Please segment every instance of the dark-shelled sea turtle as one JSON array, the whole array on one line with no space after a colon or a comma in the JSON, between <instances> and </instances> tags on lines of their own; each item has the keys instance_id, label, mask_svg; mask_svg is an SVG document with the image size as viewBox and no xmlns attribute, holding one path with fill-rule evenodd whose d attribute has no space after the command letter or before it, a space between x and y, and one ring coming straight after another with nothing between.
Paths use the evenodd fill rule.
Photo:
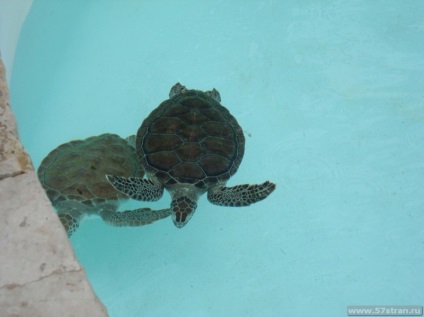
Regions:
<instances>
[{"instance_id":1,"label":"dark-shelled sea turtle","mask_svg":"<svg viewBox=\"0 0 424 317\"><path fill-rule=\"evenodd\" d=\"M215 89L208 91L190 90L178 83L171 88L169 99L161 103L144 121L138 131L136 138L136 150L148 179L144 179L140 177L126 177L118 176L112 173L106 177L114 187L134 199L146 201L155 201L161 197L164 189L168 190L172 197L171 207L173 220L176 227L181 228L189 221L197 207L197 199L207 191L209 201L214 204L224 206L246 206L266 198L275 188L275 184L268 181L257 185L240 185L232 187L225 187L226 182L235 174L243 158L245 142L243 132L236 120L225 107L220 104L220 93Z\"/></svg>"},{"instance_id":2,"label":"dark-shelled sea turtle","mask_svg":"<svg viewBox=\"0 0 424 317\"><path fill-rule=\"evenodd\" d=\"M96 213L100 215L103 220L114 226L141 226L169 216L171 213L169 209L159 210L153 210L146 208L122 212L117 211L120 201L129 197L118 191L110 185L105 176L110 173L126 177L143 177L144 173L136 154L133 143L133 137L129 137L125 140L114 134L103 134L82 140L76 140L60 145L46 156L38 169L38 176L41 183L53 205L57 209L58 215L69 236L73 234L78 227L84 215Z\"/></svg>"}]
</instances>

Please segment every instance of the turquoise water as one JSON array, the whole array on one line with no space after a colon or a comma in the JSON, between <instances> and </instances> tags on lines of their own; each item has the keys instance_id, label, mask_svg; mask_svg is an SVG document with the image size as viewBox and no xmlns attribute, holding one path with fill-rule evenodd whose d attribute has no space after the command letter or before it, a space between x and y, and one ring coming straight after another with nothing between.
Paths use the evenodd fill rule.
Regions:
<instances>
[{"instance_id":1,"label":"turquoise water","mask_svg":"<svg viewBox=\"0 0 424 317\"><path fill-rule=\"evenodd\" d=\"M113 317L150 316L346 316L346 305L424 305L424 229L424 30L422 1L132 1L57 1L35 0L22 32L17 49L11 87L13 109L17 117L21 139L37 167L50 150L67 141L108 132L125 136L135 133L141 122L167 95L172 85L178 81L190 88L208 90L214 87L220 91L223 103L238 120L246 134L246 151L241 168L228 184L259 183L269 179L277 184L277 189L268 199L246 208L228 208L211 205L204 196L200 199L196 213L186 227L177 230L169 219L141 228L112 228L97 218L86 219L71 240L95 290ZM158 203L128 202L122 209L140 207L165 208L171 201L167 193Z\"/></svg>"}]
</instances>

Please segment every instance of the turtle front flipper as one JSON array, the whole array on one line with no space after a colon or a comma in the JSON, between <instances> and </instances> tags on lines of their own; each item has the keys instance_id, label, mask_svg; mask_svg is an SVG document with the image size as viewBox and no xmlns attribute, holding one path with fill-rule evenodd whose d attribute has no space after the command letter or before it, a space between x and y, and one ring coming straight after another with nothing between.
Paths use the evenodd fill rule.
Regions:
<instances>
[{"instance_id":1,"label":"turtle front flipper","mask_svg":"<svg viewBox=\"0 0 424 317\"><path fill-rule=\"evenodd\" d=\"M147 208L142 208L133 210L129 210L120 212L115 210L112 208L105 208L99 212L100 215L104 221L114 226L120 227L127 226L135 227L150 224L156 221L167 217L171 215L171 209L154 210Z\"/></svg>"},{"instance_id":2,"label":"turtle front flipper","mask_svg":"<svg viewBox=\"0 0 424 317\"><path fill-rule=\"evenodd\" d=\"M216 205L227 206L247 206L254 203L264 199L273 192L276 186L275 184L268 181L261 184L249 185L250 184L239 185L232 187L215 187L211 188L208 192L208 200L212 203Z\"/></svg>"},{"instance_id":3,"label":"turtle front flipper","mask_svg":"<svg viewBox=\"0 0 424 317\"><path fill-rule=\"evenodd\" d=\"M126 178L126 177L110 175L106 175L107 179L112 186L119 191L129 196L130 198L143 201L155 201L161 198L164 190L163 186L149 179L145 179L138 177L132 177Z\"/></svg>"},{"instance_id":4,"label":"turtle front flipper","mask_svg":"<svg viewBox=\"0 0 424 317\"><path fill-rule=\"evenodd\" d=\"M54 205L57 210L57 213L59 218L67 233L68 237L71 237L73 233L77 230L85 212L88 207L82 203L78 201L63 201Z\"/></svg>"}]
</instances>

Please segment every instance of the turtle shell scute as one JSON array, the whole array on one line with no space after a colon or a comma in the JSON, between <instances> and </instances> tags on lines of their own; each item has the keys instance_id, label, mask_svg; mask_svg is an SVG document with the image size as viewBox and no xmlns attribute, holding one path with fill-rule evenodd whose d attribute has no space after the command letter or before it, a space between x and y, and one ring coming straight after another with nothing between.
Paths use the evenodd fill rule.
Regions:
<instances>
[{"instance_id":1,"label":"turtle shell scute","mask_svg":"<svg viewBox=\"0 0 424 317\"><path fill-rule=\"evenodd\" d=\"M204 190L217 183L225 183L237 170L243 157L245 140L242 130L233 116L220 103L203 92L195 90L188 90L183 93L178 94L160 104L143 122L137 133L136 149L144 169L150 175L154 175L164 186L179 183L190 183Z\"/></svg>"},{"instance_id":2,"label":"turtle shell scute","mask_svg":"<svg viewBox=\"0 0 424 317\"><path fill-rule=\"evenodd\" d=\"M40 181L52 203L55 204L70 199L79 201L87 205L92 206L109 201L114 201L120 198L128 198L126 195L119 192L109 184L105 176L109 174L127 177L143 177L144 172L134 149L126 140L114 134L103 134L98 136L94 136L83 140L74 140L59 146L48 154L43 160L37 172Z\"/></svg>"}]
</instances>

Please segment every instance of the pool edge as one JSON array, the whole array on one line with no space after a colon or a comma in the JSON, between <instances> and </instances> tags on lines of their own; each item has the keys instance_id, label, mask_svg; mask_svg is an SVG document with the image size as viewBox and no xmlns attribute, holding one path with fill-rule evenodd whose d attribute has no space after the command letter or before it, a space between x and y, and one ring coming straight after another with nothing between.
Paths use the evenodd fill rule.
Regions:
<instances>
[{"instance_id":1,"label":"pool edge","mask_svg":"<svg viewBox=\"0 0 424 317\"><path fill-rule=\"evenodd\" d=\"M15 118L11 109L5 68L0 57L0 208L2 217L0 221L0 253L2 257L0 268L0 316L86 316L101 317L108 316L107 310L95 294L83 268L76 258L72 246L45 193L39 182L30 158L19 140Z\"/></svg>"}]
</instances>

